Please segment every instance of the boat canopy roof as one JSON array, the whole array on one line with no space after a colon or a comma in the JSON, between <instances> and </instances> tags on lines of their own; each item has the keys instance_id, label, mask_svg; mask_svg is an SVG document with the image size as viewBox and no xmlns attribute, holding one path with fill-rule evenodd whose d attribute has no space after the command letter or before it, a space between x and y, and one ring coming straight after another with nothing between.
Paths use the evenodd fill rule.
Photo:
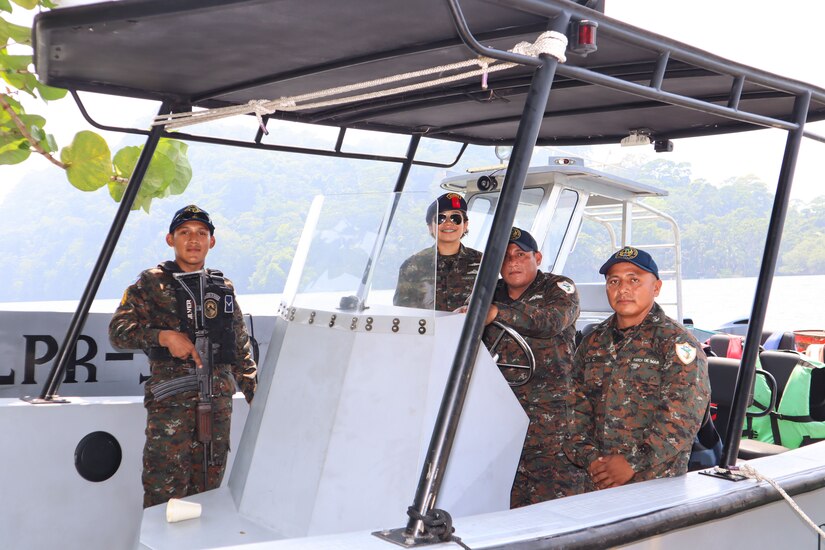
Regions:
<instances>
[{"instance_id":1,"label":"boat canopy roof","mask_svg":"<svg viewBox=\"0 0 825 550\"><path fill-rule=\"evenodd\" d=\"M52 10L38 15L35 24L35 59L39 76L49 85L77 90L169 101L177 112L194 107L224 107L256 100L275 100L479 58L463 41L447 0L179 0L125 0ZM533 43L548 26L548 22L565 9L574 19L598 22L597 51L585 56L567 51L567 62L559 64L538 137L537 145L616 144L633 129L645 129L654 141L739 131L759 126L792 127L795 96L810 90L812 95L807 121L825 119L825 90L739 64L612 19L598 12L564 0L460 0L459 7L468 31L484 46L506 52L522 41ZM487 74L487 89L478 75L385 96L369 96L353 102L274 112L271 117L295 121L431 137L474 144L513 144L535 65L525 64ZM436 78L431 76L377 87L385 89ZM463 71L480 69L477 63ZM437 78L449 73L439 69Z\"/></svg>"},{"instance_id":2,"label":"boat canopy roof","mask_svg":"<svg viewBox=\"0 0 825 550\"><path fill-rule=\"evenodd\" d=\"M558 181L557 176L562 176L564 184L574 187L599 185L603 192L603 196L620 201L630 197L638 198L664 196L668 194L666 190L586 166L583 159L572 157L549 157L547 165L530 167L527 171L524 188L550 185ZM506 167L474 170L467 173L448 176L441 183L442 189L464 193L471 192L476 193L480 191L477 183L480 176L493 176L502 179L506 173Z\"/></svg>"}]
</instances>

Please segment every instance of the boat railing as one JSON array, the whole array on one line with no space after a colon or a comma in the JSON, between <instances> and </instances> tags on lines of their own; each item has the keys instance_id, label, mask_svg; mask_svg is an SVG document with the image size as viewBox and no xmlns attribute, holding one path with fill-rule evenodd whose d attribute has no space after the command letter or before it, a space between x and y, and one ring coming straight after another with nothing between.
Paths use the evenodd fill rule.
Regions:
<instances>
[{"instance_id":1,"label":"boat railing","mask_svg":"<svg viewBox=\"0 0 825 550\"><path fill-rule=\"evenodd\" d=\"M641 201L627 201L617 204L586 206L584 217L600 224L607 230L611 241L611 250L618 250L622 247L630 245L646 250L659 250L667 253L656 255L660 277L671 279L675 282L675 299L659 301L660 305L675 308L678 321L683 322L682 268L681 255L681 237L678 225L674 218ZM633 238L633 227L640 222L651 223L666 227L669 231L668 236L661 242L635 242Z\"/></svg>"}]
</instances>

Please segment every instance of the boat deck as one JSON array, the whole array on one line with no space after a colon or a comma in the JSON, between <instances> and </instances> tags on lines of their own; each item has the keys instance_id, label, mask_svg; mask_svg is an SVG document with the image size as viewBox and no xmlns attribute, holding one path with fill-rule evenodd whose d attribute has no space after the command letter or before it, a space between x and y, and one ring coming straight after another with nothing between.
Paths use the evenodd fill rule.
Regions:
<instances>
[{"instance_id":1,"label":"boat deck","mask_svg":"<svg viewBox=\"0 0 825 550\"><path fill-rule=\"evenodd\" d=\"M755 522L752 515L742 516L741 512L781 499L780 495L766 483L749 480L734 482L693 472L683 477L662 479L546 502L515 510L454 519L455 532L469 548L610 547L639 541L632 547L696 548L696 535L690 529L703 529L702 537L712 537L720 547L725 537L740 547L766 547L772 543L794 548L814 542L816 536L792 511L785 502L777 502L758 511L773 516L773 522ZM164 522L165 506L156 506L145 511L141 540L146 549L181 549L245 545L249 548L330 549L388 549L388 543L366 531L286 540L238 515L229 490L225 488L188 498L203 505L203 515L200 519L173 524ZM821 489L825 473L821 460L825 442L774 456L748 462L762 474L776 480L791 494L805 493L797 499L818 525L825 520L825 490ZM400 511L397 525L376 526L376 530L402 527L406 519ZM657 542L650 538L675 528L682 528L666 534L667 540ZM727 522L747 522L747 529L730 527ZM442 547L458 547L450 542Z\"/></svg>"}]
</instances>

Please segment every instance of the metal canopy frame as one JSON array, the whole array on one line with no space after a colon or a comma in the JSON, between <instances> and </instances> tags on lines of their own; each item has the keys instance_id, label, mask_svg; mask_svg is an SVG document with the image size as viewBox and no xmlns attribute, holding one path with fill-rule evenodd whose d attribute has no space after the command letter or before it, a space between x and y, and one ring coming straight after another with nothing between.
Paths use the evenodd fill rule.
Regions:
<instances>
[{"instance_id":1,"label":"metal canopy frame","mask_svg":"<svg viewBox=\"0 0 825 550\"><path fill-rule=\"evenodd\" d=\"M599 50L584 57L571 53L558 70L554 84L556 100L545 109L537 138L538 145L562 145L616 143L633 128L649 127L655 140L744 131L755 125L791 129L794 97L805 89L813 93L807 121L825 120L825 90L719 58L709 53L633 27L572 2L561 0L461 0L461 30L457 34L449 4L443 0L350 0L345 11L370 14L356 21L341 12L344 8L328 1L272 0L125 0L43 13L35 21L35 56L39 74L48 84L73 89L168 101L178 110L241 104L251 100L280 98L472 58L461 39L499 52L496 57L521 61L526 65L489 75L489 89L482 89L477 78L386 97L293 112L275 112L270 118L316 124L427 136L479 145L513 144L537 59L506 52L521 40L533 41L564 9L574 18L598 22Z\"/></svg>"},{"instance_id":2,"label":"metal canopy frame","mask_svg":"<svg viewBox=\"0 0 825 550\"><path fill-rule=\"evenodd\" d=\"M513 61L513 54L502 50L503 38L551 28L564 33L570 19L591 19L599 24L601 56L574 58L564 65L549 56L519 60L527 65L506 75L491 76L491 92L481 93L469 83L378 101L364 101L347 107L296 114L277 113L271 118L340 126L409 134L412 138L406 159L378 158L403 163L395 189L401 190L407 173L414 161L418 135L477 144L515 144L459 344L432 435L412 509L423 516L435 507L441 479L446 467L490 303L534 145L617 142L648 110L669 123L651 137L665 139L742 131L756 126L786 129L788 134L729 425L743 421L776 261L796 162L803 135L825 142L824 138L804 130L807 121L825 119L825 90L743 66L625 24L566 0L461 0L422 0L427 6L415 5L425 21L433 19L424 8L448 10L460 38L475 54ZM274 72L266 76L185 93L158 78L142 88L116 67L108 80L104 68L87 62L74 66L70 55L83 51L86 29L97 31L95 47L104 56L119 56L116 39L110 50L106 46L108 24L128 38L131 23L155 22L158 14L184 18L188 11L201 18L240 9L259 10L268 0L126 0L116 3L59 10L39 15L35 21L36 63L47 84L84 90L165 100L160 110L241 103L261 89L286 89L300 80L315 84L332 75L358 68L366 79L387 67L381 62L401 63L428 53L438 60L455 55L456 36L440 36L429 42L398 46L371 54L346 51L344 58ZM249 144L155 130L121 130L149 134L142 154L42 394L44 402L53 398L79 333L158 140L167 137L298 152L314 151L261 145L259 136ZM395 531L396 542L419 544L434 542L414 513L406 527ZM742 433L729 429L721 466L734 465ZM480 108L495 102L494 93L518 103L503 110ZM322 10L335 3L287 1L280 5L310 4ZM594 131L593 116L614 130ZM440 124L427 124L428 117L441 112ZM489 28L490 19L505 18L499 27ZM454 110L464 117L461 122L449 122ZM717 84L709 87L687 85L706 81ZM611 47L629 58L615 59ZM718 81L726 82L727 92L719 92ZM570 120L579 133L562 132L571 128ZM605 90L604 95L592 97L594 90ZM570 101L570 89L581 101ZM443 27L443 22L432 20L433 27ZM437 110L449 105L450 114ZM383 10L374 18L387 18ZM548 104L551 89L556 92Z\"/></svg>"}]
</instances>

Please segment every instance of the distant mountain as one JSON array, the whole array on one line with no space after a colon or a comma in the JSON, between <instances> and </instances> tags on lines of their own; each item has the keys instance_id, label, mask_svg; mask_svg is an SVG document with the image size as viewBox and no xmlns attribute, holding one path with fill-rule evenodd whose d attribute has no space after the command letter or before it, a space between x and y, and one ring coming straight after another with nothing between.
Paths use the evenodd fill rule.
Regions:
<instances>
[{"instance_id":1,"label":"distant mountain","mask_svg":"<svg viewBox=\"0 0 825 550\"><path fill-rule=\"evenodd\" d=\"M188 153L195 175L184 195L153 201L150 216L141 210L131 212L97 296L101 298L119 298L126 286L144 269L172 257L164 240L172 214L184 204L195 203L210 212L215 221L217 244L206 265L223 269L241 293L281 292L311 199L318 194L389 192L394 187L399 167L398 163L383 163L222 147L192 143ZM86 194L72 187L58 169L32 172L0 204L3 238L0 246L8 271L5 278L10 283L0 287L0 301L77 299L82 293L118 207L104 189ZM431 198L443 191L438 186L445 170L414 167L405 188ZM454 159L457 146L428 140L427 158ZM491 152L475 148L461 161L464 166L490 163ZM427 237L422 217L421 226L413 231Z\"/></svg>"},{"instance_id":2,"label":"distant mountain","mask_svg":"<svg viewBox=\"0 0 825 550\"><path fill-rule=\"evenodd\" d=\"M378 193L393 190L399 165L194 144L190 145L190 158L195 172L185 195L154 201L150 216L139 210L131 213L97 296L116 299L140 271L171 257L164 239L172 213L185 204L197 203L215 218L217 246L209 255L208 266L222 268L242 293L281 292L312 198L319 193ZM117 208L105 190L85 194L71 187L57 169L32 172L0 204L1 233L0 250L3 254L7 284L0 286L0 301L78 299L85 286ZM691 177L690 165L659 159L624 167L625 175L668 190L671 196L647 201L678 219L683 238L683 271L685 278L712 278L756 275L773 196L764 183L747 176L717 186ZM825 196L808 203L790 205L780 262L779 274L825 274ZM428 201L441 192L439 184L446 170L415 167L411 172L406 189L420 193L412 208L421 210L402 226L409 250L430 245L423 220L418 220ZM576 280L587 281L598 277L592 258L605 258L610 246L603 230L586 224L565 272ZM470 147L455 171L494 163L490 149ZM428 140L423 152L428 159L453 159L456 145ZM341 215L355 224L363 207L383 208L388 199L366 196ZM639 243L647 237L642 230L633 235ZM537 152L536 159L544 159L546 152Z\"/></svg>"}]
</instances>

